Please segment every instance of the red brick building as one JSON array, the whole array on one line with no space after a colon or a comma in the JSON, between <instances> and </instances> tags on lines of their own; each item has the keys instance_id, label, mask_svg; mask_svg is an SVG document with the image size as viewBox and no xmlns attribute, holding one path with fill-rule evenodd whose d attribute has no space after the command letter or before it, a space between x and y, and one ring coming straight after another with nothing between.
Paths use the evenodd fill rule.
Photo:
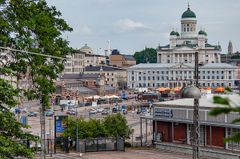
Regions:
<instances>
[{"instance_id":1,"label":"red brick building","mask_svg":"<svg viewBox=\"0 0 240 159\"><path fill-rule=\"evenodd\" d=\"M179 146L187 148L189 151L191 148L191 134L193 119L193 99L177 99L179 100L168 101L156 103L153 106L153 115L144 117L141 118L141 125L143 120L153 120L153 142L156 146L160 148L169 149L169 147ZM200 124L200 146L203 152L207 151L226 152L235 152L240 154L240 143L224 142L224 138L229 137L233 134L240 131L240 125L231 123L233 120L240 117L238 113L223 114L215 117L209 115L209 111L213 108L220 105L213 104L212 95L211 95L207 97L201 97L200 102L199 112ZM224 95L229 98L235 103L240 103L240 97L237 95ZM143 134L143 141L145 136Z\"/></svg>"}]
</instances>

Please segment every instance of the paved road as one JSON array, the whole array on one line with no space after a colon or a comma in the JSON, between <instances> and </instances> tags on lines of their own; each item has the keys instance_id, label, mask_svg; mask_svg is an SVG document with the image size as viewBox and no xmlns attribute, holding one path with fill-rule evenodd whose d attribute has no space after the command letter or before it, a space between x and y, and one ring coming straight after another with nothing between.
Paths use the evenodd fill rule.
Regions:
<instances>
[{"instance_id":1,"label":"paved road","mask_svg":"<svg viewBox=\"0 0 240 159\"><path fill-rule=\"evenodd\" d=\"M83 154L82 159L190 159L193 157L190 155L188 155L180 153L170 152L152 149L153 150L145 150L143 149L139 150L135 150L129 149L131 150L126 150L126 152L118 152L114 151L110 152L95 152L87 153ZM57 159L80 159L79 154L69 154L65 155L64 154L60 155L55 155L54 158ZM211 159L209 158L200 158L203 159Z\"/></svg>"}]
</instances>

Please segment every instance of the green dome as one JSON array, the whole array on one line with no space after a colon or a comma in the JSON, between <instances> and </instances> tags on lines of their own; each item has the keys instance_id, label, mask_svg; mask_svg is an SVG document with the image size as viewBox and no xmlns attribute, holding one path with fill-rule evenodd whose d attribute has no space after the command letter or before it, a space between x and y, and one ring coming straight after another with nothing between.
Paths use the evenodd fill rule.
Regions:
<instances>
[{"instance_id":1,"label":"green dome","mask_svg":"<svg viewBox=\"0 0 240 159\"><path fill-rule=\"evenodd\" d=\"M191 8L188 8L187 11L186 11L182 14L182 18L196 18L196 16L194 12L189 9Z\"/></svg>"},{"instance_id":2,"label":"green dome","mask_svg":"<svg viewBox=\"0 0 240 159\"><path fill-rule=\"evenodd\" d=\"M204 35L207 36L207 33L205 31L201 30L197 33L200 35Z\"/></svg>"},{"instance_id":3,"label":"green dome","mask_svg":"<svg viewBox=\"0 0 240 159\"><path fill-rule=\"evenodd\" d=\"M171 31L170 35L176 35L176 32L175 31Z\"/></svg>"},{"instance_id":4,"label":"green dome","mask_svg":"<svg viewBox=\"0 0 240 159\"><path fill-rule=\"evenodd\" d=\"M181 35L177 32L175 32L175 35L179 36Z\"/></svg>"}]
</instances>

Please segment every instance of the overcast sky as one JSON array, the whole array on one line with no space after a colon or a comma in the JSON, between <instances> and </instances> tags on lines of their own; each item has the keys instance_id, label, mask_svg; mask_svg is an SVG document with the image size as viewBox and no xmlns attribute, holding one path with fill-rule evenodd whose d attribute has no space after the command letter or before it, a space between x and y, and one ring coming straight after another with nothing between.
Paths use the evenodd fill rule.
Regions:
<instances>
[{"instance_id":1,"label":"overcast sky","mask_svg":"<svg viewBox=\"0 0 240 159\"><path fill-rule=\"evenodd\" d=\"M75 31L64 35L64 37L68 37L70 44L73 48L80 48L86 43L93 48L95 53L97 53L98 48L107 49L107 40L111 40L111 49L117 48L121 53L128 54L132 54L136 51L140 51L146 46L155 48L159 45L165 45L169 43L169 34L173 28L180 31L180 21L182 13L186 10L188 1L180 0L47 0L48 3L57 7L62 13L63 17ZM221 53L226 53L229 40L232 40L234 51L240 50L240 0L189 0L190 7L195 13L197 17L197 24L198 30L202 28L208 33L208 42L211 44L216 44L219 42L223 49Z\"/></svg>"}]
</instances>

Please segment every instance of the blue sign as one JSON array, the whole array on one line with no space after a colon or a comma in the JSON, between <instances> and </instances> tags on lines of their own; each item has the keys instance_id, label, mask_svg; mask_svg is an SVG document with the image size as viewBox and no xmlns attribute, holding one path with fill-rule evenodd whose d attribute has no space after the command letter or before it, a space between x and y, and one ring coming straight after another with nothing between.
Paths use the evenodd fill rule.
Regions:
<instances>
[{"instance_id":1,"label":"blue sign","mask_svg":"<svg viewBox=\"0 0 240 159\"><path fill-rule=\"evenodd\" d=\"M172 118L173 117L173 113L172 109L167 109L159 108L155 108L154 111L154 115L155 117L159 117Z\"/></svg>"},{"instance_id":2,"label":"blue sign","mask_svg":"<svg viewBox=\"0 0 240 159\"><path fill-rule=\"evenodd\" d=\"M67 128L67 117L69 116L55 116L55 137L62 137L65 129Z\"/></svg>"}]
</instances>

